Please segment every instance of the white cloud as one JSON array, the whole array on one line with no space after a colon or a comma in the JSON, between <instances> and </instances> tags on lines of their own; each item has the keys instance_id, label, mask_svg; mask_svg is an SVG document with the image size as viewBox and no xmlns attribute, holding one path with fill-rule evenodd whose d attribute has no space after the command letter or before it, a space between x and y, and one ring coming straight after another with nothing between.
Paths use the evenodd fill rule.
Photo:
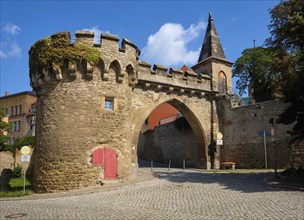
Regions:
<instances>
[{"instance_id":1,"label":"white cloud","mask_svg":"<svg viewBox=\"0 0 304 220\"><path fill-rule=\"evenodd\" d=\"M1 29L1 33L0 52L0 58L19 57L20 57L22 53L21 48L16 42L16 37L19 33L21 30L22 29L18 26L10 23L8 23L2 28Z\"/></svg>"},{"instance_id":2,"label":"white cloud","mask_svg":"<svg viewBox=\"0 0 304 220\"><path fill-rule=\"evenodd\" d=\"M100 37L102 33L109 33L107 34L111 33L108 31L104 31L99 29L98 26L94 26L88 29L83 29L87 31L93 32L95 33L94 38L94 43L100 43Z\"/></svg>"},{"instance_id":3,"label":"white cloud","mask_svg":"<svg viewBox=\"0 0 304 220\"><path fill-rule=\"evenodd\" d=\"M197 60L199 56L200 51L200 47L196 50L188 50L188 44L202 34L202 31L206 26L204 22L200 22L197 24L192 24L188 29L184 29L184 28L181 24L171 23L167 23L162 26L156 33L149 36L146 46L142 50L142 59L148 61L152 63L165 65L169 67L169 66L186 64L194 64Z\"/></svg>"},{"instance_id":4,"label":"white cloud","mask_svg":"<svg viewBox=\"0 0 304 220\"><path fill-rule=\"evenodd\" d=\"M10 35L18 35L21 30L19 26L9 23L7 23L2 29L2 31Z\"/></svg>"},{"instance_id":5,"label":"white cloud","mask_svg":"<svg viewBox=\"0 0 304 220\"><path fill-rule=\"evenodd\" d=\"M6 58L7 56L7 55L4 51L0 50L0 58Z\"/></svg>"},{"instance_id":6,"label":"white cloud","mask_svg":"<svg viewBox=\"0 0 304 220\"><path fill-rule=\"evenodd\" d=\"M20 57L21 55L21 50L20 46L16 43L8 42L1 42L0 56L1 58L16 57Z\"/></svg>"}]
</instances>

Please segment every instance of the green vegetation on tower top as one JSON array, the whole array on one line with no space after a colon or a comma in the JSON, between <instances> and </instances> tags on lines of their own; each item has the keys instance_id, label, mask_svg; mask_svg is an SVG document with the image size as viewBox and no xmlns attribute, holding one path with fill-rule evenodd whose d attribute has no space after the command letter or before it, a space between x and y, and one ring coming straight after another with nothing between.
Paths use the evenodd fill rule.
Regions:
<instances>
[{"instance_id":1,"label":"green vegetation on tower top","mask_svg":"<svg viewBox=\"0 0 304 220\"><path fill-rule=\"evenodd\" d=\"M43 69L49 69L52 63L61 66L67 61L75 63L79 63L83 61L86 61L93 65L98 63L101 55L101 52L96 48L91 47L85 44L80 43L76 43L72 44L70 41L70 32L63 32L51 37L50 36L36 42L31 48L29 52L29 62L30 72L35 71L40 71Z\"/></svg>"}]
</instances>

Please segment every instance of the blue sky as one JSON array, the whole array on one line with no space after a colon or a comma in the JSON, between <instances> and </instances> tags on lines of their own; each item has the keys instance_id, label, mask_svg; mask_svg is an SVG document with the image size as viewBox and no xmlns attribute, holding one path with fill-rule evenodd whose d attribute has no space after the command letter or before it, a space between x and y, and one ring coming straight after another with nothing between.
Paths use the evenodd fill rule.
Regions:
<instances>
[{"instance_id":1,"label":"blue sky","mask_svg":"<svg viewBox=\"0 0 304 220\"><path fill-rule=\"evenodd\" d=\"M1 81L0 96L4 95L5 91L9 91L11 94L31 89L29 81L28 54L29 49L37 40L61 31L69 31L73 34L78 30L86 29L95 31L99 36L101 32L107 32L132 41L142 51L140 59L151 63L161 64L166 66L179 68L184 64L191 66L197 62L199 52L204 36L207 24L209 11L211 11L221 42L228 60L235 62L244 49L253 47L253 39L257 40L255 45L262 45L269 34L268 27L270 20L268 10L278 4L279 0L256 0L248 1L244 0L226 1L213 0L205 1L25 1L1 0L1 15L0 19L1 31L1 49L0 53L1 65Z\"/></svg>"}]
</instances>

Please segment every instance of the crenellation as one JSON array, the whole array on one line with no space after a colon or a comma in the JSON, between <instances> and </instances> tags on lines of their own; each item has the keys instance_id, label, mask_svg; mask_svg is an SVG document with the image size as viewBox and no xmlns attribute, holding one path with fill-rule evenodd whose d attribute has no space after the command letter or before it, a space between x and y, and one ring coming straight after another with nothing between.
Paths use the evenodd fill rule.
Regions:
<instances>
[{"instance_id":1,"label":"crenellation","mask_svg":"<svg viewBox=\"0 0 304 220\"><path fill-rule=\"evenodd\" d=\"M155 64L154 63L153 70L154 71L156 72L156 75L161 76L167 76L167 74L168 68L164 66Z\"/></svg>"},{"instance_id":2,"label":"crenellation","mask_svg":"<svg viewBox=\"0 0 304 220\"><path fill-rule=\"evenodd\" d=\"M173 77L174 78L179 79L177 80L181 80L183 77L184 72L182 70L174 68L170 68L169 71L169 72Z\"/></svg>"},{"instance_id":3,"label":"crenellation","mask_svg":"<svg viewBox=\"0 0 304 220\"><path fill-rule=\"evenodd\" d=\"M76 39L75 43L80 43L85 44L90 46L94 46L94 34L95 36L94 32L79 30L75 32Z\"/></svg>"},{"instance_id":4,"label":"crenellation","mask_svg":"<svg viewBox=\"0 0 304 220\"><path fill-rule=\"evenodd\" d=\"M68 41L71 42L71 35L69 31L64 31L66 32L59 32L52 35L51 36L51 42L52 44L56 43L58 39L62 38L62 37Z\"/></svg>"},{"instance_id":5,"label":"crenellation","mask_svg":"<svg viewBox=\"0 0 304 220\"><path fill-rule=\"evenodd\" d=\"M140 51L135 44L133 44L130 40L123 38L121 45L121 47L126 53L130 53L132 56L136 57L136 59L137 61L140 54Z\"/></svg>"}]
</instances>

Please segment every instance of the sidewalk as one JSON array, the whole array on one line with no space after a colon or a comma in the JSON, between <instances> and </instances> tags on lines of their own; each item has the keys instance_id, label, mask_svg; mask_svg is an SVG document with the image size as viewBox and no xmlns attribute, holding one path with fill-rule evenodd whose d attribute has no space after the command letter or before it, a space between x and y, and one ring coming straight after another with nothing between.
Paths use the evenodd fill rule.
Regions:
<instances>
[{"instance_id":1,"label":"sidewalk","mask_svg":"<svg viewBox=\"0 0 304 220\"><path fill-rule=\"evenodd\" d=\"M33 200L51 198L56 198L60 197L73 196L87 194L93 193L118 189L125 186L142 182L149 181L153 180L156 177L150 171L138 169L138 171L136 179L128 181L117 182L113 183L106 183L102 185L91 186L79 189L67 191L65 192L52 193L40 194L32 194L27 196L19 197L4 197L0 198L0 201L7 201L28 200Z\"/></svg>"}]
</instances>

